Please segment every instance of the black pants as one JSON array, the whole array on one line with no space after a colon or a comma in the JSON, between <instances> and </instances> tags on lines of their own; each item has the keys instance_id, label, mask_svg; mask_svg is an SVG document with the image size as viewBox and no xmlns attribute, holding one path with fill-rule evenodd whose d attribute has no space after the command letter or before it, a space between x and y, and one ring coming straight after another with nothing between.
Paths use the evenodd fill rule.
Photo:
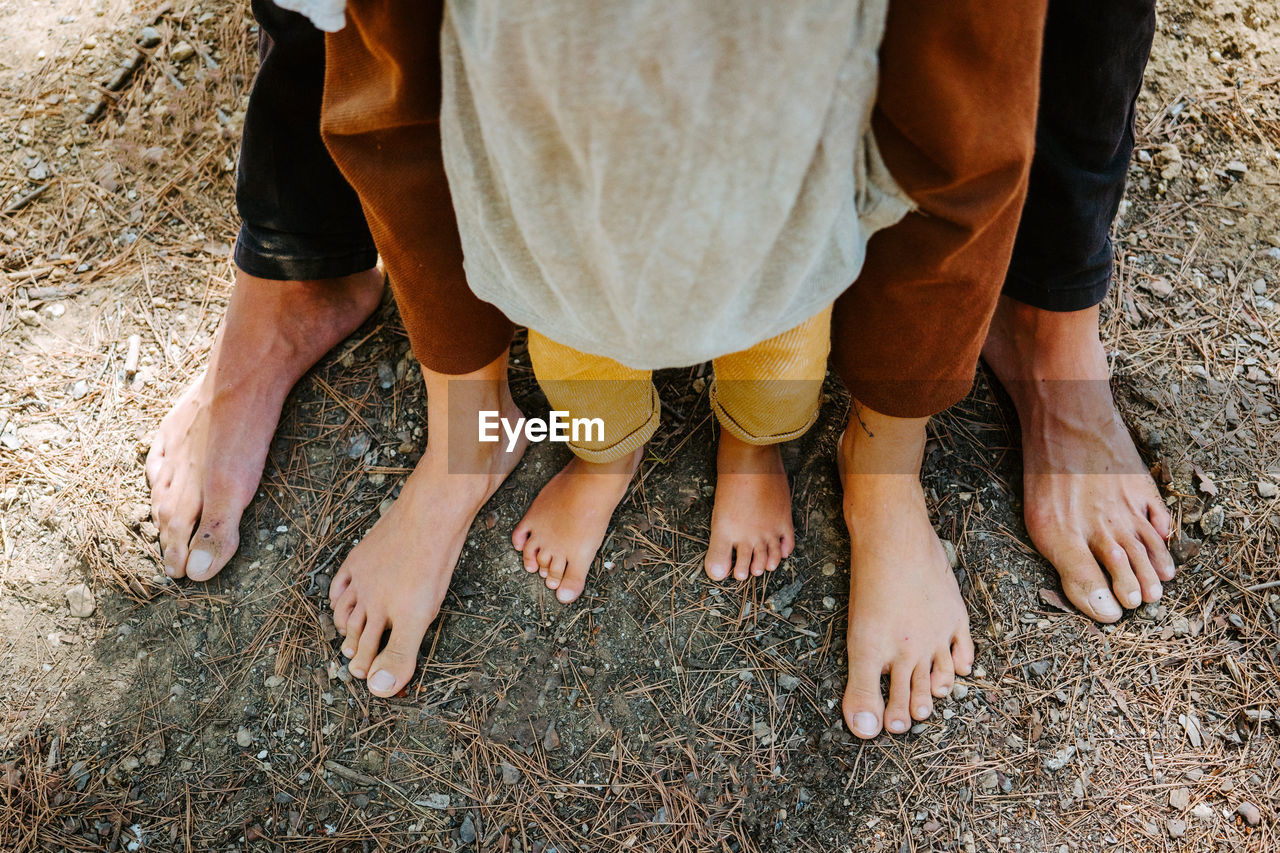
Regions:
<instances>
[{"instance_id":1,"label":"black pants","mask_svg":"<svg viewBox=\"0 0 1280 853\"><path fill-rule=\"evenodd\" d=\"M1023 303L1048 310L1069 312L1099 304L1108 292L1114 256L1109 234L1121 200L1134 143L1134 107L1155 31L1155 0L1050 0L1045 32L1036 141L1027 196L1003 293Z\"/></svg>"},{"instance_id":2,"label":"black pants","mask_svg":"<svg viewBox=\"0 0 1280 853\"><path fill-rule=\"evenodd\" d=\"M1113 270L1110 231L1122 197L1134 141L1134 107L1154 35L1154 0L1050 0L1045 36L1036 145L1028 192L1004 292L1020 302L1053 311L1079 310L1102 302ZM357 197L333 163L320 138L319 119L324 73L324 36L302 16L279 9L271 0L253 0L253 11L262 28L260 65L247 110L237 181L237 204L243 223L234 253L237 265L250 274L270 279L311 279L337 277L372 267L377 255Z\"/></svg>"},{"instance_id":3,"label":"black pants","mask_svg":"<svg viewBox=\"0 0 1280 853\"><path fill-rule=\"evenodd\" d=\"M269 0L252 0L252 10L260 26L260 64L247 107L237 174L236 201L242 223L234 253L235 264L251 275L274 280L298 280L336 278L372 268L378 256L357 196L338 170L320 137L320 114L325 68L324 35L303 16L280 8Z\"/></svg>"}]
</instances>

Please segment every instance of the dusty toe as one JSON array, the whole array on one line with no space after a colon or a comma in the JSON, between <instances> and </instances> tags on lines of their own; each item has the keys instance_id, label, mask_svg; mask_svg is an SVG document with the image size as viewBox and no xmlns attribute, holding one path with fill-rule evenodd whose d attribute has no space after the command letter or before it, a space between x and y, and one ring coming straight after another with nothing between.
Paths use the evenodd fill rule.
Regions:
<instances>
[{"instance_id":1,"label":"dusty toe","mask_svg":"<svg viewBox=\"0 0 1280 853\"><path fill-rule=\"evenodd\" d=\"M884 726L887 731L896 734L904 733L910 728L911 722L910 708L912 676L914 667L906 663L895 663L891 668L888 700L884 712Z\"/></svg>"},{"instance_id":2,"label":"dusty toe","mask_svg":"<svg viewBox=\"0 0 1280 853\"><path fill-rule=\"evenodd\" d=\"M851 660L849 676L842 704L845 722L851 733L860 738L869 739L876 737L881 731L884 712L884 703L880 688L881 664L861 660Z\"/></svg>"},{"instance_id":3,"label":"dusty toe","mask_svg":"<svg viewBox=\"0 0 1280 853\"><path fill-rule=\"evenodd\" d=\"M1173 532L1173 520L1168 508L1159 498L1157 493L1147 504L1146 508L1148 520L1159 537L1163 540L1169 539Z\"/></svg>"},{"instance_id":4,"label":"dusty toe","mask_svg":"<svg viewBox=\"0 0 1280 853\"><path fill-rule=\"evenodd\" d=\"M546 581L547 588L554 590L559 587L564 577L567 565L567 561L565 557L557 554L551 558L550 562L547 568Z\"/></svg>"},{"instance_id":5,"label":"dusty toe","mask_svg":"<svg viewBox=\"0 0 1280 853\"><path fill-rule=\"evenodd\" d=\"M390 697L400 692L412 676L416 666L418 650L428 625L418 621L394 624L386 646L372 661L367 685L373 694L382 697Z\"/></svg>"},{"instance_id":6,"label":"dusty toe","mask_svg":"<svg viewBox=\"0 0 1280 853\"><path fill-rule=\"evenodd\" d=\"M949 695L954 685L954 667L951 653L938 653L933 660L930 681L930 691L935 698L943 698Z\"/></svg>"},{"instance_id":7,"label":"dusty toe","mask_svg":"<svg viewBox=\"0 0 1280 853\"><path fill-rule=\"evenodd\" d=\"M962 676L968 676L972 670L975 658L975 650L969 630L967 620L952 641L951 652L953 668L955 673Z\"/></svg>"},{"instance_id":8,"label":"dusty toe","mask_svg":"<svg viewBox=\"0 0 1280 853\"><path fill-rule=\"evenodd\" d=\"M351 609L350 616L346 620L346 627L344 631L344 641L342 645L342 654L350 660L354 658L358 651L360 638L366 623L367 615L363 607L356 606Z\"/></svg>"},{"instance_id":9,"label":"dusty toe","mask_svg":"<svg viewBox=\"0 0 1280 853\"><path fill-rule=\"evenodd\" d=\"M1148 603L1159 601L1163 591L1163 586L1148 553L1145 543L1135 535L1121 540L1122 546L1125 550L1128 560L1140 587L1142 601Z\"/></svg>"},{"instance_id":10,"label":"dusty toe","mask_svg":"<svg viewBox=\"0 0 1280 853\"><path fill-rule=\"evenodd\" d=\"M705 562L705 570L708 577L716 581L723 581L729 574L732 563L733 551L732 541L719 530L713 529L711 535Z\"/></svg>"},{"instance_id":11,"label":"dusty toe","mask_svg":"<svg viewBox=\"0 0 1280 853\"><path fill-rule=\"evenodd\" d=\"M771 572L776 570L783 558L781 551L781 541L775 538L770 540L766 543L767 555L766 569Z\"/></svg>"},{"instance_id":12,"label":"dusty toe","mask_svg":"<svg viewBox=\"0 0 1280 853\"><path fill-rule=\"evenodd\" d=\"M1091 552L1081 545L1045 554L1058 569L1063 590L1068 599L1087 616L1103 623L1113 623L1119 620L1123 614L1123 610L1113 594L1109 583Z\"/></svg>"},{"instance_id":13,"label":"dusty toe","mask_svg":"<svg viewBox=\"0 0 1280 853\"><path fill-rule=\"evenodd\" d=\"M335 575L329 586L328 595L331 605L335 605L336 612L336 604L342 597L351 584L352 575L347 563L344 562Z\"/></svg>"},{"instance_id":14,"label":"dusty toe","mask_svg":"<svg viewBox=\"0 0 1280 853\"><path fill-rule=\"evenodd\" d=\"M931 679L932 661L927 659L917 664L911 678L911 692L910 705L912 718L917 721L923 721L931 715L933 710L933 699L931 689Z\"/></svg>"},{"instance_id":15,"label":"dusty toe","mask_svg":"<svg viewBox=\"0 0 1280 853\"><path fill-rule=\"evenodd\" d=\"M565 572L563 578L556 591L558 600L565 605L574 601L582 594L592 561L593 554L579 558L569 563Z\"/></svg>"},{"instance_id":16,"label":"dusty toe","mask_svg":"<svg viewBox=\"0 0 1280 853\"><path fill-rule=\"evenodd\" d=\"M1175 577L1176 573L1175 565L1164 538L1154 526L1145 525L1140 528L1138 534L1146 551L1158 579L1162 582L1169 582Z\"/></svg>"},{"instance_id":17,"label":"dusty toe","mask_svg":"<svg viewBox=\"0 0 1280 853\"><path fill-rule=\"evenodd\" d=\"M1128 609L1136 608L1142 604L1142 591L1137 578L1130 564L1128 555L1122 545L1113 538L1108 537L1095 543L1093 547L1095 556L1111 578L1111 588L1116 598L1122 606Z\"/></svg>"},{"instance_id":18,"label":"dusty toe","mask_svg":"<svg viewBox=\"0 0 1280 853\"><path fill-rule=\"evenodd\" d=\"M385 618L371 614L367 618L363 629L360 633L355 655L350 662L348 668L352 675L362 679L367 677L370 665L378 653L382 638L386 625Z\"/></svg>"}]
</instances>

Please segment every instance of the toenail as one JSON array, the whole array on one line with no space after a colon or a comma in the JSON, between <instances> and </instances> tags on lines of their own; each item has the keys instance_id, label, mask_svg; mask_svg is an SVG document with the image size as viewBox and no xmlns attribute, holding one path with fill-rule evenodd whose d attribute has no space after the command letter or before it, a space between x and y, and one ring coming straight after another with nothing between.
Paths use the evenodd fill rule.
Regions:
<instances>
[{"instance_id":1,"label":"toenail","mask_svg":"<svg viewBox=\"0 0 1280 853\"><path fill-rule=\"evenodd\" d=\"M199 579L205 575L213 562L213 557L209 552L202 550L193 550L188 557L187 566L187 572L189 576Z\"/></svg>"},{"instance_id":2,"label":"toenail","mask_svg":"<svg viewBox=\"0 0 1280 853\"><path fill-rule=\"evenodd\" d=\"M354 657L355 650L350 648L343 648L342 653L345 657L350 658Z\"/></svg>"},{"instance_id":3,"label":"toenail","mask_svg":"<svg viewBox=\"0 0 1280 853\"><path fill-rule=\"evenodd\" d=\"M1122 613L1121 609L1108 590L1103 589L1099 589L1090 594L1090 598L1094 603L1095 610L1102 616L1108 618L1118 618Z\"/></svg>"},{"instance_id":4,"label":"toenail","mask_svg":"<svg viewBox=\"0 0 1280 853\"><path fill-rule=\"evenodd\" d=\"M370 689L379 692L386 692L393 688L395 684L395 677L389 672L384 670L380 670L372 675L368 682Z\"/></svg>"},{"instance_id":5,"label":"toenail","mask_svg":"<svg viewBox=\"0 0 1280 853\"><path fill-rule=\"evenodd\" d=\"M854 715L853 722L854 733L863 736L868 737L873 736L879 730L879 724L875 715L869 712L859 712Z\"/></svg>"},{"instance_id":6,"label":"toenail","mask_svg":"<svg viewBox=\"0 0 1280 853\"><path fill-rule=\"evenodd\" d=\"M908 726L904 721L898 720L892 720L887 723L887 728L894 733L901 733L906 731Z\"/></svg>"},{"instance_id":7,"label":"toenail","mask_svg":"<svg viewBox=\"0 0 1280 853\"><path fill-rule=\"evenodd\" d=\"M176 567L166 564L165 564L164 569L165 574L170 577L174 577L176 574Z\"/></svg>"},{"instance_id":8,"label":"toenail","mask_svg":"<svg viewBox=\"0 0 1280 853\"><path fill-rule=\"evenodd\" d=\"M1135 589L1126 595L1126 605L1130 608L1135 608L1141 605L1142 601L1141 591Z\"/></svg>"},{"instance_id":9,"label":"toenail","mask_svg":"<svg viewBox=\"0 0 1280 853\"><path fill-rule=\"evenodd\" d=\"M353 667L349 667L348 671L354 677L363 679L366 674L364 670L358 670Z\"/></svg>"},{"instance_id":10,"label":"toenail","mask_svg":"<svg viewBox=\"0 0 1280 853\"><path fill-rule=\"evenodd\" d=\"M1158 599L1162 596L1163 592L1163 586L1159 583L1155 583L1152 589L1152 594L1154 598Z\"/></svg>"},{"instance_id":11,"label":"toenail","mask_svg":"<svg viewBox=\"0 0 1280 853\"><path fill-rule=\"evenodd\" d=\"M923 718L928 717L931 713L931 709L927 706L922 705L917 707L916 714L917 718Z\"/></svg>"}]
</instances>

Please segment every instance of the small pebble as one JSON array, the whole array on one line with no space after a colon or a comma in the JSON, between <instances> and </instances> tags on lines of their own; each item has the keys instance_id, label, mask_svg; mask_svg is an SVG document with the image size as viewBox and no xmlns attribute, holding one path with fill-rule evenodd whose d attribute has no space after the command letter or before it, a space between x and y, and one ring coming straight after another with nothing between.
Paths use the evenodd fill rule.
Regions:
<instances>
[{"instance_id":1,"label":"small pebble","mask_svg":"<svg viewBox=\"0 0 1280 853\"><path fill-rule=\"evenodd\" d=\"M161 36L159 32L155 27L147 26L142 29L138 37L138 41L139 45L145 48L151 48L157 46L161 40Z\"/></svg>"},{"instance_id":2,"label":"small pebble","mask_svg":"<svg viewBox=\"0 0 1280 853\"><path fill-rule=\"evenodd\" d=\"M1242 802L1237 808L1236 813L1242 817L1249 826L1258 826L1261 821L1261 813L1257 806L1249 802Z\"/></svg>"},{"instance_id":3,"label":"small pebble","mask_svg":"<svg viewBox=\"0 0 1280 853\"><path fill-rule=\"evenodd\" d=\"M93 614L96 608L96 602L93 594L87 585L82 583L74 586L67 590L65 595L71 615L77 618L87 618Z\"/></svg>"},{"instance_id":4,"label":"small pebble","mask_svg":"<svg viewBox=\"0 0 1280 853\"><path fill-rule=\"evenodd\" d=\"M1268 481L1259 481L1256 485L1257 491L1260 497L1267 499L1275 498L1280 491L1280 487L1276 484Z\"/></svg>"},{"instance_id":5,"label":"small pebble","mask_svg":"<svg viewBox=\"0 0 1280 853\"><path fill-rule=\"evenodd\" d=\"M459 830L459 840L464 844L471 844L475 842L477 835L471 815L467 814Z\"/></svg>"},{"instance_id":6,"label":"small pebble","mask_svg":"<svg viewBox=\"0 0 1280 853\"><path fill-rule=\"evenodd\" d=\"M1171 838L1180 838L1184 836L1186 832L1186 822L1180 819L1171 819L1166 824L1166 828L1168 833Z\"/></svg>"},{"instance_id":7,"label":"small pebble","mask_svg":"<svg viewBox=\"0 0 1280 853\"><path fill-rule=\"evenodd\" d=\"M170 58L175 62L181 63L190 59L195 53L194 48L187 41L180 41L174 46L170 52Z\"/></svg>"},{"instance_id":8,"label":"small pebble","mask_svg":"<svg viewBox=\"0 0 1280 853\"><path fill-rule=\"evenodd\" d=\"M428 795L420 804L428 808L439 810L445 810L449 808L451 797L447 794L438 793Z\"/></svg>"},{"instance_id":9,"label":"small pebble","mask_svg":"<svg viewBox=\"0 0 1280 853\"><path fill-rule=\"evenodd\" d=\"M1207 510L1202 516L1199 523L1201 529L1205 536L1213 536L1222 531L1225 524L1225 510L1220 506L1215 505Z\"/></svg>"},{"instance_id":10,"label":"small pebble","mask_svg":"<svg viewBox=\"0 0 1280 853\"><path fill-rule=\"evenodd\" d=\"M240 727L236 735L236 741L239 746L243 748L248 748L252 742L252 736L249 730L245 727Z\"/></svg>"}]
</instances>

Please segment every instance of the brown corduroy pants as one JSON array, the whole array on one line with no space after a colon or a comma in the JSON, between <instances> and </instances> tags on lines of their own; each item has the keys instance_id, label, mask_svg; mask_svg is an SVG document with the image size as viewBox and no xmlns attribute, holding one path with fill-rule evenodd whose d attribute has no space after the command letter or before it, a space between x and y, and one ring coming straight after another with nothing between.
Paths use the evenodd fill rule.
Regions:
<instances>
[{"instance_id":1,"label":"brown corduroy pants","mask_svg":"<svg viewBox=\"0 0 1280 853\"><path fill-rule=\"evenodd\" d=\"M919 418L942 410L967 394L1011 254L1033 154L1041 44L1047 0L958 0L942 4L921 0L892 0L881 55L881 81L874 123L878 145L895 178L919 206L900 223L872 237L863 271L834 305L832 363L856 398L881 414ZM508 343L512 326L496 308L477 299L466 286L459 242L440 151L439 0L348 0L348 27L328 37L322 132L334 159L360 196L418 359L428 368L446 373L469 372L497 358Z\"/></svg>"},{"instance_id":2,"label":"brown corduroy pants","mask_svg":"<svg viewBox=\"0 0 1280 853\"><path fill-rule=\"evenodd\" d=\"M881 77L873 125L878 145L892 174L918 207L900 222L872 236L860 277L834 303L832 364L856 399L878 412L895 417L923 417L942 411L965 396L972 384L979 354L1006 274L1025 196L1034 148L1041 49L1048 0L891 0L881 51Z\"/></svg>"},{"instance_id":3,"label":"brown corduroy pants","mask_svg":"<svg viewBox=\"0 0 1280 853\"><path fill-rule=\"evenodd\" d=\"M444 0L362 0L351 3L347 27L326 38L326 77L321 119L322 136L338 167L357 192L390 282L416 358L428 369L453 376L472 372L500 357L509 347L514 327L498 309L475 296L466 284L462 250L442 158L439 119L441 96L440 30Z\"/></svg>"}]
</instances>

